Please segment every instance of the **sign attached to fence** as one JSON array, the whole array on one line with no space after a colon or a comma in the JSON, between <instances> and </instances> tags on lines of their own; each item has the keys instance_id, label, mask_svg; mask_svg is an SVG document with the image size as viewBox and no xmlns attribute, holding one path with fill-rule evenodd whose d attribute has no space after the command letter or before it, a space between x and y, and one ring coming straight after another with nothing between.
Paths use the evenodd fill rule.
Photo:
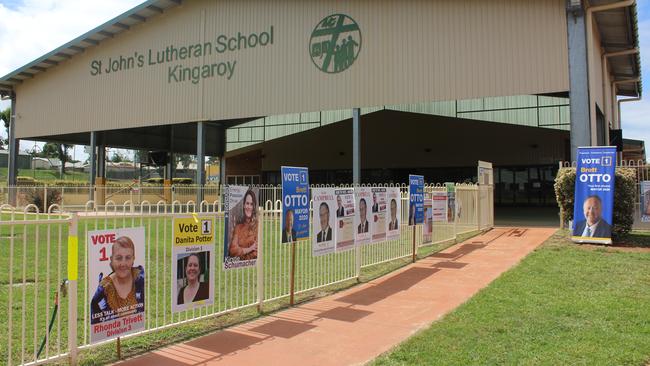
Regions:
<instances>
[{"instance_id":1,"label":"sign attached to fence","mask_svg":"<svg viewBox=\"0 0 650 366\"><path fill-rule=\"evenodd\" d=\"M252 266L256 265L259 241L258 222L258 197L259 189L255 187L230 185L226 187L224 207L224 220L225 224L224 235L224 251L223 268L228 269Z\"/></svg>"},{"instance_id":2,"label":"sign attached to fence","mask_svg":"<svg viewBox=\"0 0 650 366\"><path fill-rule=\"evenodd\" d=\"M424 223L424 212L423 208L424 200L424 177L420 175L409 175L409 226L420 224Z\"/></svg>"},{"instance_id":3,"label":"sign attached to fence","mask_svg":"<svg viewBox=\"0 0 650 366\"><path fill-rule=\"evenodd\" d=\"M386 212L387 208L386 201L386 192L387 188L379 187L375 187L371 189L372 193L371 221L373 222L372 229L372 242L380 242L386 240Z\"/></svg>"},{"instance_id":4,"label":"sign attached to fence","mask_svg":"<svg viewBox=\"0 0 650 366\"><path fill-rule=\"evenodd\" d=\"M640 193L641 201L640 210L641 222L650 222L650 181L642 181L640 185L641 189L641 195Z\"/></svg>"},{"instance_id":5,"label":"sign attached to fence","mask_svg":"<svg viewBox=\"0 0 650 366\"><path fill-rule=\"evenodd\" d=\"M423 212L424 220L422 232L422 244L432 243L433 225L433 218L432 201L431 196L427 193L425 196L423 207Z\"/></svg>"},{"instance_id":6,"label":"sign attached to fence","mask_svg":"<svg viewBox=\"0 0 650 366\"><path fill-rule=\"evenodd\" d=\"M90 309L90 342L95 343L131 334L145 329L145 227L91 231L87 232L88 266L88 281Z\"/></svg>"},{"instance_id":7,"label":"sign attached to fence","mask_svg":"<svg viewBox=\"0 0 650 366\"><path fill-rule=\"evenodd\" d=\"M572 241L586 243L598 243L611 244L611 226L613 215L614 181L615 177L616 147L579 147L577 154L577 165L574 201L574 223Z\"/></svg>"},{"instance_id":8,"label":"sign attached to fence","mask_svg":"<svg viewBox=\"0 0 650 366\"><path fill-rule=\"evenodd\" d=\"M354 216L355 236L355 242L357 245L370 243L372 240L372 229L373 223L370 219L369 210L369 203L371 202L372 192L370 187L355 187L355 196L357 212Z\"/></svg>"},{"instance_id":9,"label":"sign attached to fence","mask_svg":"<svg viewBox=\"0 0 650 366\"><path fill-rule=\"evenodd\" d=\"M487 162L479 160L477 170L477 183L481 185L494 185L493 178L493 167L491 162Z\"/></svg>"},{"instance_id":10,"label":"sign attached to fence","mask_svg":"<svg viewBox=\"0 0 650 366\"><path fill-rule=\"evenodd\" d=\"M386 219L386 239L390 240L394 239L398 239L400 236L401 205L401 195L399 187L391 187L387 188L386 195L386 201L388 206L389 214L388 219Z\"/></svg>"},{"instance_id":11,"label":"sign attached to fence","mask_svg":"<svg viewBox=\"0 0 650 366\"><path fill-rule=\"evenodd\" d=\"M354 225L355 209L355 200L354 191L351 187L347 189L335 189L336 203L336 252L340 252L352 249L354 248L355 238L355 229Z\"/></svg>"},{"instance_id":12,"label":"sign attached to fence","mask_svg":"<svg viewBox=\"0 0 650 366\"><path fill-rule=\"evenodd\" d=\"M445 222L448 220L448 216L447 212L448 208L448 192L434 191L432 194L432 222Z\"/></svg>"},{"instance_id":13,"label":"sign attached to fence","mask_svg":"<svg viewBox=\"0 0 650 366\"><path fill-rule=\"evenodd\" d=\"M213 216L185 216L173 217L172 274L172 285L171 308L173 312L177 312L205 305L210 305L214 303L214 278L215 220Z\"/></svg>"},{"instance_id":14,"label":"sign attached to fence","mask_svg":"<svg viewBox=\"0 0 650 366\"><path fill-rule=\"evenodd\" d=\"M447 214L447 222L455 222L456 217L456 197L455 184L450 182L446 182L445 186L447 190L447 207L448 205Z\"/></svg>"},{"instance_id":15,"label":"sign attached to fence","mask_svg":"<svg viewBox=\"0 0 650 366\"><path fill-rule=\"evenodd\" d=\"M333 226L336 221L336 214L335 210L336 204L335 188L313 188L313 221L312 252L313 256L318 256L333 253L336 248L336 235Z\"/></svg>"},{"instance_id":16,"label":"sign attached to fence","mask_svg":"<svg viewBox=\"0 0 650 366\"><path fill-rule=\"evenodd\" d=\"M307 168L281 166L282 186L282 232L281 243L287 243L309 237L309 181Z\"/></svg>"}]
</instances>

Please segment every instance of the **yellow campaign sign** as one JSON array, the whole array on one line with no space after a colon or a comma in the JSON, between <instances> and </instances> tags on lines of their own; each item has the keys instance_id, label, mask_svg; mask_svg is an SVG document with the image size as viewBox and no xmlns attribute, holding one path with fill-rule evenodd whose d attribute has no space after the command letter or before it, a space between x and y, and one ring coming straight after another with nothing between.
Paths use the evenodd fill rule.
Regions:
<instances>
[{"instance_id":1,"label":"yellow campaign sign","mask_svg":"<svg viewBox=\"0 0 650 366\"><path fill-rule=\"evenodd\" d=\"M192 245L213 244L215 237L215 219L211 217L194 215L189 217L178 217L174 219L174 245Z\"/></svg>"}]
</instances>

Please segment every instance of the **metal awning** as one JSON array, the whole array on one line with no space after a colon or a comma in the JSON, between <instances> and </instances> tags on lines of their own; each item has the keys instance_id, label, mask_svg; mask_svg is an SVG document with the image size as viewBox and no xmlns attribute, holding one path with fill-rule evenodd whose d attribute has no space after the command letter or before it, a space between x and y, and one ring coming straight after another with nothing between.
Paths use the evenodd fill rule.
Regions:
<instances>
[{"instance_id":1,"label":"metal awning","mask_svg":"<svg viewBox=\"0 0 650 366\"><path fill-rule=\"evenodd\" d=\"M160 14L173 7L180 5L183 0L148 0L143 3L67 43L29 63L0 78L0 97L5 98L9 96L13 90L14 86L21 83L27 79L33 78L36 74L44 72L53 67L65 62L78 54L83 53L86 49L97 45L103 41L127 30L136 25L147 21L148 19Z\"/></svg>"},{"instance_id":2,"label":"metal awning","mask_svg":"<svg viewBox=\"0 0 650 366\"><path fill-rule=\"evenodd\" d=\"M601 38L601 44L605 53L609 53L638 48L639 44L637 9L636 4L632 6L597 12L593 13ZM618 95L636 97L640 97L642 90L640 52L608 58L609 69L615 81L632 80L638 79L638 81L627 83L622 83L617 85ZM620 2L620 0L590 0L592 6L608 5L613 3Z\"/></svg>"}]
</instances>

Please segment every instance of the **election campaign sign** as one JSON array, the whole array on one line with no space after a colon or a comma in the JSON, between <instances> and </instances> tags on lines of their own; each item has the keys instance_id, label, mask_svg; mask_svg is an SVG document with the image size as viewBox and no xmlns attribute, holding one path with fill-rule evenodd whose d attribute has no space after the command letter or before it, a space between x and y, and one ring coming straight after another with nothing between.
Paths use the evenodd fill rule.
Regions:
<instances>
[{"instance_id":1,"label":"election campaign sign","mask_svg":"<svg viewBox=\"0 0 650 366\"><path fill-rule=\"evenodd\" d=\"M224 269L238 268L252 266L256 265L258 245L260 245L258 227L259 220L258 215L258 205L259 189L255 187L241 186L237 186L232 185L226 187L224 207L225 207L224 218L225 223L224 236L224 252L223 265Z\"/></svg>"},{"instance_id":2,"label":"election campaign sign","mask_svg":"<svg viewBox=\"0 0 650 366\"><path fill-rule=\"evenodd\" d=\"M409 226L420 224L424 223L424 177L420 175L409 175Z\"/></svg>"},{"instance_id":3,"label":"election campaign sign","mask_svg":"<svg viewBox=\"0 0 650 366\"><path fill-rule=\"evenodd\" d=\"M574 220L572 240L576 242L587 243L598 243L611 244L611 232L612 226L616 151L616 147L579 147L577 153L577 165L575 189Z\"/></svg>"},{"instance_id":4,"label":"election campaign sign","mask_svg":"<svg viewBox=\"0 0 650 366\"><path fill-rule=\"evenodd\" d=\"M372 240L372 230L373 222L369 219L370 217L369 213L372 194L370 187L356 187L355 192L357 212L354 216L355 236L355 242L357 245L362 244L369 244Z\"/></svg>"},{"instance_id":5,"label":"election campaign sign","mask_svg":"<svg viewBox=\"0 0 650 366\"><path fill-rule=\"evenodd\" d=\"M88 280L90 311L90 342L95 343L131 334L145 329L145 227L90 231L87 233L88 265Z\"/></svg>"},{"instance_id":6,"label":"election campaign sign","mask_svg":"<svg viewBox=\"0 0 650 366\"><path fill-rule=\"evenodd\" d=\"M281 243L287 243L309 237L309 180L307 168L281 166L282 186L282 226L283 230L281 238Z\"/></svg>"},{"instance_id":7,"label":"election campaign sign","mask_svg":"<svg viewBox=\"0 0 650 366\"><path fill-rule=\"evenodd\" d=\"M344 189L337 189L334 191L336 198L336 240L336 252L340 252L352 249L355 245L355 233L354 218L356 210L355 209L355 202L354 189L350 188Z\"/></svg>"},{"instance_id":8,"label":"election campaign sign","mask_svg":"<svg viewBox=\"0 0 650 366\"><path fill-rule=\"evenodd\" d=\"M388 217L386 220L387 229L386 227L386 238L389 240L398 239L400 235L401 206L401 195L399 187L388 187L386 193L387 197L386 201L388 206Z\"/></svg>"},{"instance_id":9,"label":"election campaign sign","mask_svg":"<svg viewBox=\"0 0 650 366\"><path fill-rule=\"evenodd\" d=\"M200 215L186 215L173 218L172 269L171 278L172 288L171 305L172 312L177 312L214 303L214 258L215 236L215 216Z\"/></svg>"},{"instance_id":10,"label":"election campaign sign","mask_svg":"<svg viewBox=\"0 0 650 366\"><path fill-rule=\"evenodd\" d=\"M336 221L336 214L335 210L336 204L335 188L314 188L312 192L313 194L313 221L312 252L313 256L318 256L335 252L336 247L336 233L332 226Z\"/></svg>"}]
</instances>

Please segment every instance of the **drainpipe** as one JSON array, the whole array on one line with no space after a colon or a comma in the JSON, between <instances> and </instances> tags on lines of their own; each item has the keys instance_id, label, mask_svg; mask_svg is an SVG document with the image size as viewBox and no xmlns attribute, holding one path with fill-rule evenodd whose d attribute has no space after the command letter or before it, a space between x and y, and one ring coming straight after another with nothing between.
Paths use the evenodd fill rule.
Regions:
<instances>
[{"instance_id":1,"label":"drainpipe","mask_svg":"<svg viewBox=\"0 0 650 366\"><path fill-rule=\"evenodd\" d=\"M593 44L593 14L596 12L611 10L631 6L635 4L636 0L626 0L604 5L587 7L585 21L586 21L587 47L588 77L590 114L591 145L593 146L597 144L597 136L596 117L595 102L592 91L595 90L593 73L594 71L594 62L591 48Z\"/></svg>"},{"instance_id":2,"label":"drainpipe","mask_svg":"<svg viewBox=\"0 0 650 366\"><path fill-rule=\"evenodd\" d=\"M613 91L615 91L616 85L624 83L635 82L636 83L636 91L637 97L622 99L617 100L617 118L618 128L621 129L621 102L626 102L641 101L641 96L638 89L638 82L640 81L640 77L635 79L617 81L613 82ZM617 160L622 161L623 156L621 151Z\"/></svg>"}]
</instances>

